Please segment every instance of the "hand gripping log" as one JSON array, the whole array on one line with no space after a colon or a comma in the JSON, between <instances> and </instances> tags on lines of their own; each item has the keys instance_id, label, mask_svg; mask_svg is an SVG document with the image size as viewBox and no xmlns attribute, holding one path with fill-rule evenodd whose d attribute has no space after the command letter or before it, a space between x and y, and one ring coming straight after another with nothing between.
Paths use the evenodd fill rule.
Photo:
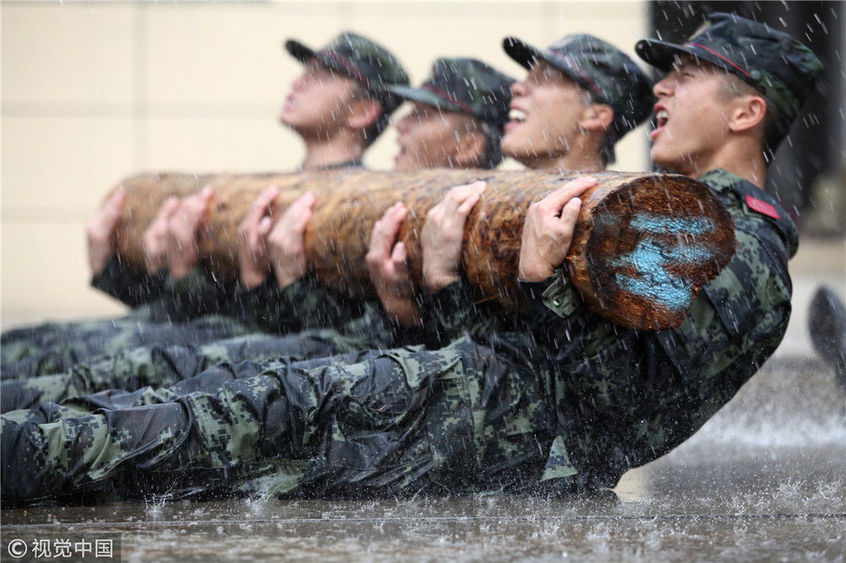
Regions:
<instances>
[{"instance_id":1,"label":"hand gripping log","mask_svg":"<svg viewBox=\"0 0 846 563\"><path fill-rule=\"evenodd\" d=\"M487 189L469 217L465 230L462 260L464 275L479 292L479 299L495 299L508 311L523 307L517 279L523 220L530 205L578 175L524 171L434 170L411 172L378 172L347 170L296 174L228 174L196 175L172 173L137 175L120 182L128 197L116 234L118 253L130 264L143 269L142 234L165 198L171 195L185 196L211 184L215 192L213 208L199 234L200 254L209 269L224 279L237 278L238 225L259 191L274 184L282 190L274 211L279 214L299 195L309 190L317 196L317 207L304 236L309 268L328 288L353 295L375 295L364 260L372 227L390 205L402 200L410 211L398 237L407 244L410 269L418 286L422 288L422 255L419 238L428 210L439 202L450 187L479 180L488 181ZM585 193L576 231L565 262L569 279L591 310L622 326L655 330L679 326L699 289L719 274L735 252L734 223L718 198L705 186L684 176L650 174L598 173L599 185Z\"/></svg>"}]
</instances>

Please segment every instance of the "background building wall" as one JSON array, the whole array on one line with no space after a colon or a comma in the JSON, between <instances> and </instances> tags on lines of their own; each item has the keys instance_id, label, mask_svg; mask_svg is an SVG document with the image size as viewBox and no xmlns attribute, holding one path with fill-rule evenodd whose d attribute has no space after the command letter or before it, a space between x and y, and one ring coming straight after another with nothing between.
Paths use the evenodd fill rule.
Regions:
<instances>
[{"instance_id":1,"label":"background building wall","mask_svg":"<svg viewBox=\"0 0 846 563\"><path fill-rule=\"evenodd\" d=\"M610 41L632 54L635 41L647 33L647 8L645 2L396 2L306 2L194 4L143 4L123 2L87 2L56 4L5 2L0 7L2 23L2 324L5 328L23 322L120 314L124 307L90 288L83 224L107 191L122 177L147 170L212 171L282 171L295 169L303 153L297 137L276 122L277 111L301 65L281 49L283 40L292 37L319 48L344 29L357 31L381 42L403 61L415 84L423 80L436 56L477 56L519 79L525 71L505 55L499 44L505 35L514 35L543 47L567 33L587 31ZM645 128L640 128L621 142L616 169L644 170L648 167ZM370 150L364 162L373 169L390 169L395 151L394 132L390 130Z\"/></svg>"}]
</instances>

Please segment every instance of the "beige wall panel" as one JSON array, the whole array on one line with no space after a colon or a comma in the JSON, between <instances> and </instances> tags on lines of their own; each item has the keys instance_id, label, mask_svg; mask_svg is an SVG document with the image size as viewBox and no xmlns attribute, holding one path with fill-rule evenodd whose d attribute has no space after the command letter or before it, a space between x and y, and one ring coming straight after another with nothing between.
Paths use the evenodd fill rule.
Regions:
<instances>
[{"instance_id":1,"label":"beige wall panel","mask_svg":"<svg viewBox=\"0 0 846 563\"><path fill-rule=\"evenodd\" d=\"M133 159L133 121L127 118L89 119L83 118L35 118L3 117L3 168L2 172L4 219L12 219L19 208L42 208L82 209L93 208L110 185L135 167Z\"/></svg>"},{"instance_id":2,"label":"beige wall panel","mask_svg":"<svg viewBox=\"0 0 846 563\"><path fill-rule=\"evenodd\" d=\"M293 170L299 165L303 151L302 145L297 137L277 123L272 114L263 119L211 119L154 119L149 121L149 168L154 170L167 169L176 169L188 171L218 171L229 170L236 171Z\"/></svg>"},{"instance_id":3,"label":"beige wall panel","mask_svg":"<svg viewBox=\"0 0 846 563\"><path fill-rule=\"evenodd\" d=\"M54 319L109 316L121 314L126 309L115 301L88 287L89 276L85 253L84 227L82 222L58 225L21 225L4 222L2 229L3 235L2 270L2 323L4 328L23 323Z\"/></svg>"},{"instance_id":4,"label":"beige wall panel","mask_svg":"<svg viewBox=\"0 0 846 563\"><path fill-rule=\"evenodd\" d=\"M87 102L128 104L133 100L133 17L137 9L130 5L107 5L63 6L7 4L2 6L2 64L4 77L3 104L21 102L33 103L44 102L57 105L56 110L64 109L61 104Z\"/></svg>"},{"instance_id":5,"label":"beige wall panel","mask_svg":"<svg viewBox=\"0 0 846 563\"><path fill-rule=\"evenodd\" d=\"M281 102L292 79L298 74L301 65L281 47L286 37L296 37L311 45L319 46L338 32L340 24L337 7L330 5L298 5L184 5L147 7L146 70L150 100L154 103L218 103L248 105Z\"/></svg>"}]
</instances>

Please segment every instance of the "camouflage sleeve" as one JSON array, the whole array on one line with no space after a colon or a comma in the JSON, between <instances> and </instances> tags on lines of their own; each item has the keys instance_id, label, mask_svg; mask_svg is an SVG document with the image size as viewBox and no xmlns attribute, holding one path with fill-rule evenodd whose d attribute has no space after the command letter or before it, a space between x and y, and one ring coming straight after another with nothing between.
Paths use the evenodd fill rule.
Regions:
<instances>
[{"instance_id":1,"label":"camouflage sleeve","mask_svg":"<svg viewBox=\"0 0 846 563\"><path fill-rule=\"evenodd\" d=\"M164 293L167 276L165 272L151 274L132 268L126 264L116 255L112 255L107 262L105 268L99 273L92 277L91 286L131 307L137 307L158 298Z\"/></svg>"},{"instance_id":2,"label":"camouflage sleeve","mask_svg":"<svg viewBox=\"0 0 846 563\"><path fill-rule=\"evenodd\" d=\"M261 285L254 289L240 291L236 299L246 311L249 318L264 330L284 334L311 328L340 326L364 314L363 302L334 293L311 276L308 275L281 289L271 276Z\"/></svg>"},{"instance_id":3,"label":"camouflage sleeve","mask_svg":"<svg viewBox=\"0 0 846 563\"><path fill-rule=\"evenodd\" d=\"M424 342L428 348L432 349L441 347L461 337L468 336L477 341L487 338L492 333L503 328L503 324L509 317L496 309L496 306L488 301L480 300L467 280L463 277L458 281L453 283L427 298L421 300L420 304L423 327Z\"/></svg>"},{"instance_id":4,"label":"camouflage sleeve","mask_svg":"<svg viewBox=\"0 0 846 563\"><path fill-rule=\"evenodd\" d=\"M163 318L157 320L184 321L195 319L202 316L221 314L241 318L234 298L237 285L233 282L226 282L216 279L204 268L198 266L182 279L176 280L167 275L165 279L157 308L160 314L155 316Z\"/></svg>"},{"instance_id":5,"label":"camouflage sleeve","mask_svg":"<svg viewBox=\"0 0 846 563\"><path fill-rule=\"evenodd\" d=\"M390 320L379 300L370 300L364 302L362 315L351 320L340 326L338 331L344 338L345 342L356 347L356 349L366 349L400 347L424 343L424 333L422 328L416 326L408 327L397 324Z\"/></svg>"}]
</instances>

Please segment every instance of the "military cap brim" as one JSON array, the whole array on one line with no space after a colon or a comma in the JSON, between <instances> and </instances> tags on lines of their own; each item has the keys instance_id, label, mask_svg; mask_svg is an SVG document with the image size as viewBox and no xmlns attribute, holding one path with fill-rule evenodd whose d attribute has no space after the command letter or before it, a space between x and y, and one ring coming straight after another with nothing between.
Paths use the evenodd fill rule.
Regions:
<instances>
[{"instance_id":1,"label":"military cap brim","mask_svg":"<svg viewBox=\"0 0 846 563\"><path fill-rule=\"evenodd\" d=\"M386 89L405 100L429 105L438 108L452 111L456 111L473 115L472 108L463 108L442 98L433 92L425 89L399 85L387 85Z\"/></svg>"},{"instance_id":2,"label":"military cap brim","mask_svg":"<svg viewBox=\"0 0 846 563\"><path fill-rule=\"evenodd\" d=\"M746 78L736 70L735 66L716 55L703 49L699 49L692 46L680 45L653 39L642 39L635 46L636 53L643 61L663 71L670 71L675 59L679 55L686 54L709 63L717 67Z\"/></svg>"},{"instance_id":3,"label":"military cap brim","mask_svg":"<svg viewBox=\"0 0 846 563\"><path fill-rule=\"evenodd\" d=\"M585 79L572 69L553 53L538 49L513 36L510 36L503 39L502 46L506 53L514 60L526 69L531 70L532 64L539 59L544 61L562 72L569 78L590 91L594 91L591 85L586 83Z\"/></svg>"},{"instance_id":4,"label":"military cap brim","mask_svg":"<svg viewBox=\"0 0 846 563\"><path fill-rule=\"evenodd\" d=\"M502 44L504 50L512 59L525 68L530 70L534 62L538 59L545 59L542 52L538 49L513 36L504 38Z\"/></svg>"},{"instance_id":5,"label":"military cap brim","mask_svg":"<svg viewBox=\"0 0 846 563\"><path fill-rule=\"evenodd\" d=\"M310 48L296 40L290 39L284 43L285 48L291 55L302 63L306 63L315 58L327 67L353 79L367 87L367 82L361 77L332 58Z\"/></svg>"},{"instance_id":6,"label":"military cap brim","mask_svg":"<svg viewBox=\"0 0 846 563\"><path fill-rule=\"evenodd\" d=\"M317 56L316 52L312 49L303 44L298 41L289 38L284 44L285 48L288 52L288 53L301 62L306 62Z\"/></svg>"}]
</instances>

